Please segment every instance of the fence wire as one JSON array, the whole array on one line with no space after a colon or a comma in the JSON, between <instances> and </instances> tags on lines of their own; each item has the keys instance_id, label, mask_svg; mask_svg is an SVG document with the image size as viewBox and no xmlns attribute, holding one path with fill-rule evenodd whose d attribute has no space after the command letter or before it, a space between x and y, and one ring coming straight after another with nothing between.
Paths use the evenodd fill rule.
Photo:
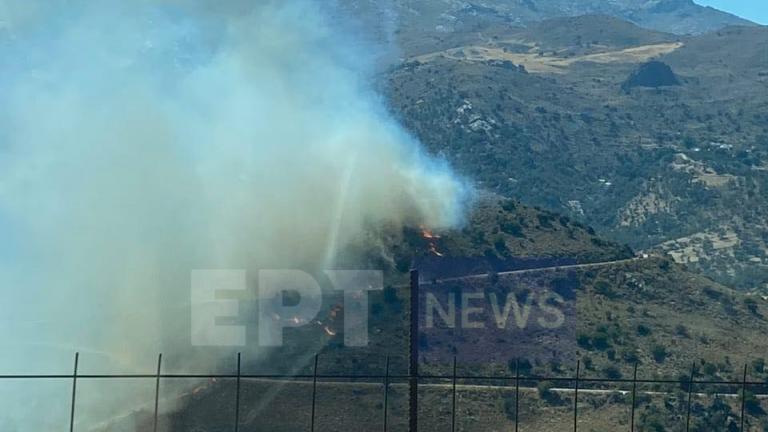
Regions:
<instances>
[{"instance_id":1,"label":"fence wire","mask_svg":"<svg viewBox=\"0 0 768 432\"><path fill-rule=\"evenodd\" d=\"M381 382L383 386L381 425L377 429L387 432L390 424L388 417L390 387L393 380L406 382L409 386L415 382L417 387L424 380L443 380L448 382L451 390L451 432L455 432L457 423L457 382L488 381L504 382L515 393L514 430L518 431L520 426L519 407L521 384L548 382L567 383L573 392L573 431L578 432L579 408L578 395L582 384L631 384L631 402L629 428L630 432L635 432L635 414L637 403L638 384L680 384L686 391L686 431L691 431L691 406L694 386L714 385L740 388L739 394L741 414L739 431L745 432L745 407L747 388L751 386L766 387L766 381L748 381L748 366L744 366L742 381L713 380L696 380L696 363L692 365L687 381L668 379L646 379L638 377L638 363L634 365L632 378L589 378L580 376L581 364L577 362L575 375L570 377L537 375L531 376L520 374L520 360L514 360L515 373L510 375L469 375L457 373L457 363L454 357L451 374L390 374L391 356L386 356L384 372L380 374L318 374L319 355L314 355L312 373L300 374L264 374L242 373L242 356L238 352L236 372L228 374L179 374L163 373L163 355L158 355L156 372L152 374L79 374L80 355L75 353L73 374L7 375L0 375L0 380L71 380L71 400L69 420L69 432L75 432L78 382L85 380L132 379L155 379L154 393L153 432L158 430L160 387L162 379L233 379L236 383L234 399L234 431L239 432L241 425L241 379L262 379L294 381L298 379L311 380L312 385L310 422L307 431L314 432L316 427L317 407L317 380L332 384L335 380L363 380L367 383ZM409 432L418 432L418 419L408 418Z\"/></svg>"}]
</instances>

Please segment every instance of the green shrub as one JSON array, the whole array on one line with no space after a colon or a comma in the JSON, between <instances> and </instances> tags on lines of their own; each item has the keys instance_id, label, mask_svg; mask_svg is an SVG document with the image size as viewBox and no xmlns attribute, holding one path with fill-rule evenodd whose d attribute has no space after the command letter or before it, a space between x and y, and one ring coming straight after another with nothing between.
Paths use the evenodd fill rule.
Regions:
<instances>
[{"instance_id":1,"label":"green shrub","mask_svg":"<svg viewBox=\"0 0 768 432\"><path fill-rule=\"evenodd\" d=\"M611 347L608 335L603 333L599 333L592 337L592 344L594 348L600 351L604 351Z\"/></svg>"},{"instance_id":2,"label":"green shrub","mask_svg":"<svg viewBox=\"0 0 768 432\"><path fill-rule=\"evenodd\" d=\"M765 368L766 364L764 358L760 358L755 360L752 362L752 368L753 372L758 374L762 374L765 372Z\"/></svg>"},{"instance_id":3,"label":"green shrub","mask_svg":"<svg viewBox=\"0 0 768 432\"><path fill-rule=\"evenodd\" d=\"M595 292L598 294L610 299L614 299L618 296L616 292L611 285L611 284L605 281L601 280L595 284Z\"/></svg>"},{"instance_id":4,"label":"green shrub","mask_svg":"<svg viewBox=\"0 0 768 432\"><path fill-rule=\"evenodd\" d=\"M603 371L605 375L608 379L621 379L623 375L622 375L621 371L615 366L611 365L606 367Z\"/></svg>"},{"instance_id":5,"label":"green shrub","mask_svg":"<svg viewBox=\"0 0 768 432\"><path fill-rule=\"evenodd\" d=\"M577 336L577 345L582 348L587 350L591 350L593 349L590 337L584 334L581 334Z\"/></svg>"},{"instance_id":6,"label":"green shrub","mask_svg":"<svg viewBox=\"0 0 768 432\"><path fill-rule=\"evenodd\" d=\"M558 394L552 390L555 386L553 382L547 381L543 381L538 384L537 389L539 397L550 404L554 405L558 405L562 403L562 399L559 394Z\"/></svg>"},{"instance_id":7,"label":"green shrub","mask_svg":"<svg viewBox=\"0 0 768 432\"><path fill-rule=\"evenodd\" d=\"M525 359L520 359L518 364L518 360L513 359L508 362L508 368L512 374L518 373L522 376L529 375L533 368L533 366L529 360ZM519 371L515 369L519 366Z\"/></svg>"},{"instance_id":8,"label":"green shrub","mask_svg":"<svg viewBox=\"0 0 768 432\"><path fill-rule=\"evenodd\" d=\"M622 357L624 361L630 364L635 364L639 362L639 357L636 351L632 350L624 350L626 351L622 351Z\"/></svg>"},{"instance_id":9,"label":"green shrub","mask_svg":"<svg viewBox=\"0 0 768 432\"><path fill-rule=\"evenodd\" d=\"M637 334L640 336L644 336L642 337L649 336L651 333L651 329L647 326L643 324L639 324L637 327Z\"/></svg>"},{"instance_id":10,"label":"green shrub","mask_svg":"<svg viewBox=\"0 0 768 432\"><path fill-rule=\"evenodd\" d=\"M754 315L759 316L758 304L757 303L754 299L750 298L745 298L744 303L747 309Z\"/></svg>"},{"instance_id":11,"label":"green shrub","mask_svg":"<svg viewBox=\"0 0 768 432\"><path fill-rule=\"evenodd\" d=\"M708 363L703 366L703 373L708 376L715 376L717 373L718 369L716 365L712 363Z\"/></svg>"},{"instance_id":12,"label":"green shrub","mask_svg":"<svg viewBox=\"0 0 768 432\"><path fill-rule=\"evenodd\" d=\"M744 400L744 406L747 413L752 416L757 417L761 417L766 415L766 414L755 394L746 390Z\"/></svg>"},{"instance_id":13,"label":"green shrub","mask_svg":"<svg viewBox=\"0 0 768 432\"><path fill-rule=\"evenodd\" d=\"M690 335L686 326L682 324L678 324L675 328L675 334L678 336L686 338L690 338Z\"/></svg>"}]
</instances>

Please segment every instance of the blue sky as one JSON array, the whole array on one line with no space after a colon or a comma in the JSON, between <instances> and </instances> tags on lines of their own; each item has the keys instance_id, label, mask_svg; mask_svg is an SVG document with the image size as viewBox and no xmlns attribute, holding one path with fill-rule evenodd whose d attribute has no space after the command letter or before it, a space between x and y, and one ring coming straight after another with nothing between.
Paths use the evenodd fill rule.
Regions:
<instances>
[{"instance_id":1,"label":"blue sky","mask_svg":"<svg viewBox=\"0 0 768 432\"><path fill-rule=\"evenodd\" d=\"M725 11L761 24L768 25L768 1L764 0L695 0L695 2L702 5L709 6Z\"/></svg>"}]
</instances>

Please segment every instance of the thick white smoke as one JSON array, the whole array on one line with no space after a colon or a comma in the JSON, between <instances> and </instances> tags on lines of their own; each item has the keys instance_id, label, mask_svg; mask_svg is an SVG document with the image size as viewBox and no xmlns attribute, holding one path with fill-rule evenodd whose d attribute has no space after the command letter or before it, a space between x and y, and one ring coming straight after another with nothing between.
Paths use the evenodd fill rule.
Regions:
<instances>
[{"instance_id":1,"label":"thick white smoke","mask_svg":"<svg viewBox=\"0 0 768 432\"><path fill-rule=\"evenodd\" d=\"M0 3L0 326L0 373L69 373L74 351L83 351L83 372L151 371L157 351L181 353L189 344L189 274L196 268L262 268L333 265L334 253L369 223L393 222L448 226L458 222L466 190L445 165L424 155L416 142L393 121L368 85L368 66L376 58L361 45L349 42L355 35L339 34L315 1L78 1L9 0ZM68 382L56 387L56 407L47 408L47 398L22 397L29 384L0 382L0 427L4 430L60 430L56 410L67 407Z\"/></svg>"}]
</instances>

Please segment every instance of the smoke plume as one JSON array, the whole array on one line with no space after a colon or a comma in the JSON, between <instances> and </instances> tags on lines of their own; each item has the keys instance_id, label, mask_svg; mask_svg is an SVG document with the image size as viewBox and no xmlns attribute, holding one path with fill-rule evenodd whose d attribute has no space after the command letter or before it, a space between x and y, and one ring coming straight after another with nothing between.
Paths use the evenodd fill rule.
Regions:
<instances>
[{"instance_id":1,"label":"smoke plume","mask_svg":"<svg viewBox=\"0 0 768 432\"><path fill-rule=\"evenodd\" d=\"M152 371L156 352L183 353L189 346L189 282L191 269L332 267L335 253L369 224L392 223L450 226L460 221L466 189L445 164L422 153L417 142L394 121L368 83L376 49L339 30L340 22L327 19L326 6L312 1L116 0L7 0L0 3L0 227L0 373L70 373L73 352L82 351L82 373ZM68 405L69 382L46 389L2 382L0 424L3 430L59 430ZM88 403L77 414L87 417Z\"/></svg>"}]
</instances>

